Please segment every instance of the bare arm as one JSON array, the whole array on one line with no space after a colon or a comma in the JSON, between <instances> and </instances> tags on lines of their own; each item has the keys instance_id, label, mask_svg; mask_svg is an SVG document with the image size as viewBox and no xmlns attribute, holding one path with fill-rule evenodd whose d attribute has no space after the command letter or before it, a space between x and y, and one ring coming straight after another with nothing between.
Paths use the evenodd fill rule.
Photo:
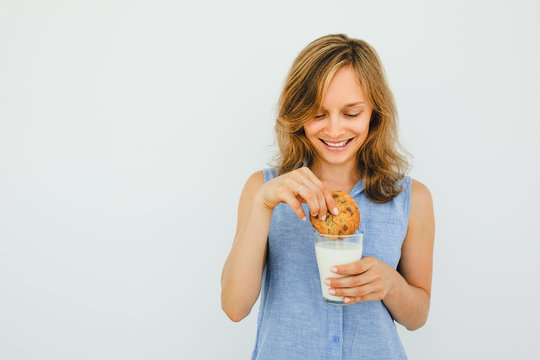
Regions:
<instances>
[{"instance_id":1,"label":"bare arm","mask_svg":"<svg viewBox=\"0 0 540 360\"><path fill-rule=\"evenodd\" d=\"M402 252L394 284L383 301L396 321L410 330L415 330L424 325L427 320L430 303L433 261L434 234L435 230L433 204L431 195L427 187L418 181L413 180L412 189L408 231L402 247Z\"/></svg>"},{"instance_id":2,"label":"bare arm","mask_svg":"<svg viewBox=\"0 0 540 360\"><path fill-rule=\"evenodd\" d=\"M223 269L221 281L222 289L221 300L223 309L232 321L239 321L248 315L259 294L267 248L267 238L272 214L272 210L256 204L253 198L257 190L264 182L263 173L260 171L252 175L246 183L242 192L239 203L236 234L233 245Z\"/></svg>"}]
</instances>

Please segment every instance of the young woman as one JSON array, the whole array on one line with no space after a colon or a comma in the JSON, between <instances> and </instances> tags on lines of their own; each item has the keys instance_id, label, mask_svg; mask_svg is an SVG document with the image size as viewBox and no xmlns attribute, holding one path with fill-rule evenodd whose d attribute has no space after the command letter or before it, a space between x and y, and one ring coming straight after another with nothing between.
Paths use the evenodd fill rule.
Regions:
<instances>
[{"instance_id":1,"label":"young woman","mask_svg":"<svg viewBox=\"0 0 540 360\"><path fill-rule=\"evenodd\" d=\"M260 292L261 296L254 359L405 359L406 355L397 333L394 320L413 331L426 323L430 300L434 231L434 218L431 194L425 185L404 175L408 164L397 150L396 108L379 59L374 49L365 42L341 34L324 36L310 43L296 58L288 75L279 102L276 130L280 152L277 167L254 173L247 181L240 197L236 235L222 274L222 307L231 320L240 321L249 314ZM335 306L323 302L314 246L314 230L306 216L310 214L324 219L328 212L337 213L337 207L330 190L340 190L349 193L359 205L364 242L363 259L349 264L335 264L334 272L348 277L325 279L332 294L343 297L346 306Z\"/></svg>"}]
</instances>

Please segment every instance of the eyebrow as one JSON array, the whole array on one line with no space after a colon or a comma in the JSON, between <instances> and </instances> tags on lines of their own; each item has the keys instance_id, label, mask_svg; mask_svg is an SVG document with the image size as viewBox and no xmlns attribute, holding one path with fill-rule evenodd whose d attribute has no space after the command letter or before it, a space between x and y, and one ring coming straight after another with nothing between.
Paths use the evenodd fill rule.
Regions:
<instances>
[{"instance_id":1,"label":"eyebrow","mask_svg":"<svg viewBox=\"0 0 540 360\"><path fill-rule=\"evenodd\" d=\"M345 105L344 107L348 107L356 105L365 104L363 101L357 101L359 102L350 103Z\"/></svg>"},{"instance_id":2,"label":"eyebrow","mask_svg":"<svg viewBox=\"0 0 540 360\"><path fill-rule=\"evenodd\" d=\"M361 101L357 101L359 102L355 102L347 104L344 105L344 108L349 107L351 107L357 105L365 104L365 102ZM322 108L323 109L325 109L323 105Z\"/></svg>"}]
</instances>

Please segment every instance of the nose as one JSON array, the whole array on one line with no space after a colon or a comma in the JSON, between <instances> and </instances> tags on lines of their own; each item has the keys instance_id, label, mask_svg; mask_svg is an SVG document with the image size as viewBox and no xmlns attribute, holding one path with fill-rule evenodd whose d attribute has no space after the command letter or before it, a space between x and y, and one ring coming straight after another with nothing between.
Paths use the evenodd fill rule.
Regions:
<instances>
[{"instance_id":1,"label":"nose","mask_svg":"<svg viewBox=\"0 0 540 360\"><path fill-rule=\"evenodd\" d=\"M328 116L326 120L327 120L327 122L323 132L325 136L327 136L331 139L335 139L335 140L339 139L345 134L345 130L343 127L343 125L339 116L334 115L332 116Z\"/></svg>"}]
</instances>

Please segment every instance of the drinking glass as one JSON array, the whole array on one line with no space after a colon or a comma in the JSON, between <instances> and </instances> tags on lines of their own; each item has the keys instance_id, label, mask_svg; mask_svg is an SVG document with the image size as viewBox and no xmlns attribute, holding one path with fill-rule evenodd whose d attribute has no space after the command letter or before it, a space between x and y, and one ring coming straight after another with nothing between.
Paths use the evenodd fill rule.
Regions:
<instances>
[{"instance_id":1,"label":"drinking glass","mask_svg":"<svg viewBox=\"0 0 540 360\"><path fill-rule=\"evenodd\" d=\"M348 276L346 275L339 275L329 271L333 266L347 264L361 259L363 246L363 232L359 231L351 235L325 235L315 231L315 250L320 276L323 301L329 304L336 305L345 305L342 296L335 296L328 293L329 286L324 283L324 280L329 277L338 278Z\"/></svg>"}]
</instances>

